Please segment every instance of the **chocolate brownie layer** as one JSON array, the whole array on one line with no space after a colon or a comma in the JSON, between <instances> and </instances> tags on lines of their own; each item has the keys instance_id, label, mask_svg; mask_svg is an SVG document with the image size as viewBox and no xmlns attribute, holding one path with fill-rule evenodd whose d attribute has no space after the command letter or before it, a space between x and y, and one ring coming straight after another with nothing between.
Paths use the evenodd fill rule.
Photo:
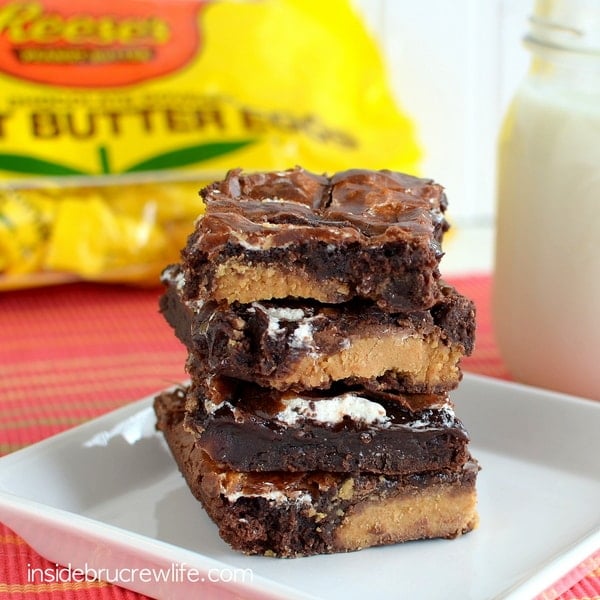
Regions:
<instances>
[{"instance_id":1,"label":"chocolate brownie layer","mask_svg":"<svg viewBox=\"0 0 600 600\"><path fill-rule=\"evenodd\" d=\"M354 382L373 389L419 393L441 393L456 387L461 379L460 359L472 352L475 327L475 311L473 303L448 286L441 286L442 298L430 310L407 313L386 313L370 302L358 301L334 305L287 301L224 305L213 302L186 302L182 297L183 273L178 265L173 265L164 271L162 278L167 290L160 300L160 310L195 359L189 363L190 375L200 377L204 371L246 380L281 390L294 389L327 388L337 381ZM195 374L196 364L201 371Z\"/></svg>"},{"instance_id":2,"label":"chocolate brownie layer","mask_svg":"<svg viewBox=\"0 0 600 600\"><path fill-rule=\"evenodd\" d=\"M349 170L327 178L297 168L289 171L245 174L239 170L231 171L224 181L214 183L200 192L207 207L182 253L185 272L185 293L187 298L246 303L275 298L308 298L325 303L344 302L356 297L370 299L389 311L420 310L431 307L439 298L438 278L442 236L448 225L443 215L447 202L442 187L429 180L388 171Z\"/></svg>"},{"instance_id":3,"label":"chocolate brownie layer","mask_svg":"<svg viewBox=\"0 0 600 600\"><path fill-rule=\"evenodd\" d=\"M479 466L471 459L461 469L391 476L360 473L340 474L316 472L292 473L250 473L238 472L219 466L195 445L194 436L183 427L184 402L181 396L163 394L156 399L157 426L163 433L175 459L192 493L202 504L219 529L220 536L235 549L250 554L290 557L357 550L371 546L428 538L452 538L472 530L478 523L475 484Z\"/></svg>"},{"instance_id":4,"label":"chocolate brownie layer","mask_svg":"<svg viewBox=\"0 0 600 600\"><path fill-rule=\"evenodd\" d=\"M237 471L305 471L399 473L445 469L458 469L468 458L468 436L461 422L455 417L452 406L445 396L407 396L399 399L406 404L413 402L419 409L412 411L401 404L397 397L392 401L379 398L364 390L325 391L319 394L313 391L296 394L279 392L234 380L210 377L206 381L191 388L188 394L188 411L186 426L197 434L197 444L215 461Z\"/></svg>"}]
</instances>

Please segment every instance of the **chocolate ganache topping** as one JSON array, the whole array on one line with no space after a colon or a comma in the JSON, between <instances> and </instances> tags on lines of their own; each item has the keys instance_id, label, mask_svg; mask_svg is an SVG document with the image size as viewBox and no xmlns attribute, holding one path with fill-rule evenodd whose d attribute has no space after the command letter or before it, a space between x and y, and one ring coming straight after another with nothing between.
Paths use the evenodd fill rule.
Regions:
<instances>
[{"instance_id":1,"label":"chocolate ganache topping","mask_svg":"<svg viewBox=\"0 0 600 600\"><path fill-rule=\"evenodd\" d=\"M204 244L206 248L225 243L232 235L252 247L264 249L289 243L310 229L312 237L331 242L357 240L364 236L371 238L394 238L403 232L411 236L431 237L437 245L448 226L443 214L448 204L442 187L430 180L385 170L377 171L354 169L338 173L332 177L317 175L299 168L291 171L242 175L239 169L229 172L225 180L209 185L201 193L209 209L203 218Z\"/></svg>"}]
</instances>

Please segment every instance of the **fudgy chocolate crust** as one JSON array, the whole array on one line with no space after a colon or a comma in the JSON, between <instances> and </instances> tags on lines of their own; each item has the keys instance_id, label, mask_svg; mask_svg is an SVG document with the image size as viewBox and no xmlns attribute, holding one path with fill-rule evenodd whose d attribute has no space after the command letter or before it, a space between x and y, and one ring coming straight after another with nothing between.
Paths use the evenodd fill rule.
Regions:
<instances>
[{"instance_id":1,"label":"fudgy chocolate crust","mask_svg":"<svg viewBox=\"0 0 600 600\"><path fill-rule=\"evenodd\" d=\"M461 469L393 476L358 473L246 473L229 470L216 464L195 444L194 436L182 426L184 411L184 400L181 393L163 393L154 400L158 429L162 431L174 457L193 495L199 500L218 527L220 536L235 549L246 553L285 557L295 557L327 553L352 551L371 546L435 537L452 538L472 530L478 523L475 486L478 466L473 460L467 461Z\"/></svg>"},{"instance_id":2,"label":"fudgy chocolate crust","mask_svg":"<svg viewBox=\"0 0 600 600\"><path fill-rule=\"evenodd\" d=\"M185 273L185 298L247 303L272 298L311 298L324 303L345 302L356 297L370 299L388 311L422 310L431 307L440 297L438 284L442 237L448 226L444 216L447 203L443 188L432 181L389 171L350 170L327 177L298 168L280 172L244 174L239 169L229 172L225 180L204 188L201 193L206 205L205 214L198 222L182 254Z\"/></svg>"},{"instance_id":3,"label":"fudgy chocolate crust","mask_svg":"<svg viewBox=\"0 0 600 600\"><path fill-rule=\"evenodd\" d=\"M461 378L459 363L462 357L472 352L475 332L475 309L472 302L447 285L440 285L441 298L430 310L405 313L390 313L383 311L372 302L358 300L336 305L323 305L308 301L268 301L229 305L210 302L185 301L182 296L184 278L180 265L172 265L163 272L162 280L167 289L160 300L160 310L193 356L187 367L191 375L200 378L205 371L249 381L281 390L292 389L327 388L337 381L359 384L374 390L420 393L443 393L457 386Z\"/></svg>"},{"instance_id":4,"label":"fudgy chocolate crust","mask_svg":"<svg viewBox=\"0 0 600 600\"><path fill-rule=\"evenodd\" d=\"M451 405L444 396L417 398L413 403L428 406L413 413L396 400L392 402L376 398L364 391L330 391L326 394L306 393L298 396L222 378L209 378L206 382L191 388L188 397L187 427L196 434L198 446L214 461L236 471L286 471L367 472L393 474L460 469L468 458L468 436L461 422L455 416Z\"/></svg>"},{"instance_id":5,"label":"fudgy chocolate crust","mask_svg":"<svg viewBox=\"0 0 600 600\"><path fill-rule=\"evenodd\" d=\"M167 322L172 328L176 336L186 347L190 352L193 348L191 333L193 323L199 319L198 310L193 303L184 301L182 296L184 279L180 264L174 264L165 268L161 274L160 280L164 287L164 291L159 298L159 311ZM197 303L200 309L204 303Z\"/></svg>"}]
</instances>

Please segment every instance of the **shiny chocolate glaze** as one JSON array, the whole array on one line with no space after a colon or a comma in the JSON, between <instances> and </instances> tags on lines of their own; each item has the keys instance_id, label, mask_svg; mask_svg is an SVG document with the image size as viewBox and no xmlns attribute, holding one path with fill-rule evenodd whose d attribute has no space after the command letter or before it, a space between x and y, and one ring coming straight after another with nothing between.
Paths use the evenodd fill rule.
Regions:
<instances>
[{"instance_id":1,"label":"shiny chocolate glaze","mask_svg":"<svg viewBox=\"0 0 600 600\"><path fill-rule=\"evenodd\" d=\"M210 298L217 266L231 259L245 260L250 264L275 264L319 280L332 280L350 288L331 298L330 302L342 302L354 297L370 298L389 310L411 310L430 307L438 297L436 282L439 277L438 264L442 256L441 241L448 224L444 217L447 201L442 187L432 181L389 171L350 170L326 177L297 168L279 172L244 174L239 169L230 172L224 181L214 183L201 191L206 209L182 254L186 276L186 294L188 298Z\"/></svg>"}]
</instances>

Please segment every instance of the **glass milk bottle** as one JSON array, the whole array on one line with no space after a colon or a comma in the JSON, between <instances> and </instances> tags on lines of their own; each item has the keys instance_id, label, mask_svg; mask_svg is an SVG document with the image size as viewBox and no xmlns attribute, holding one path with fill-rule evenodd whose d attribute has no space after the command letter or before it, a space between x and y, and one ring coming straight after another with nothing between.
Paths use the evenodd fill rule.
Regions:
<instances>
[{"instance_id":1,"label":"glass milk bottle","mask_svg":"<svg viewBox=\"0 0 600 600\"><path fill-rule=\"evenodd\" d=\"M514 378L525 383L600 400L600 0L537 0L525 44L531 53L530 69L506 115L499 141L496 258L493 292L493 320L501 354Z\"/></svg>"}]
</instances>

